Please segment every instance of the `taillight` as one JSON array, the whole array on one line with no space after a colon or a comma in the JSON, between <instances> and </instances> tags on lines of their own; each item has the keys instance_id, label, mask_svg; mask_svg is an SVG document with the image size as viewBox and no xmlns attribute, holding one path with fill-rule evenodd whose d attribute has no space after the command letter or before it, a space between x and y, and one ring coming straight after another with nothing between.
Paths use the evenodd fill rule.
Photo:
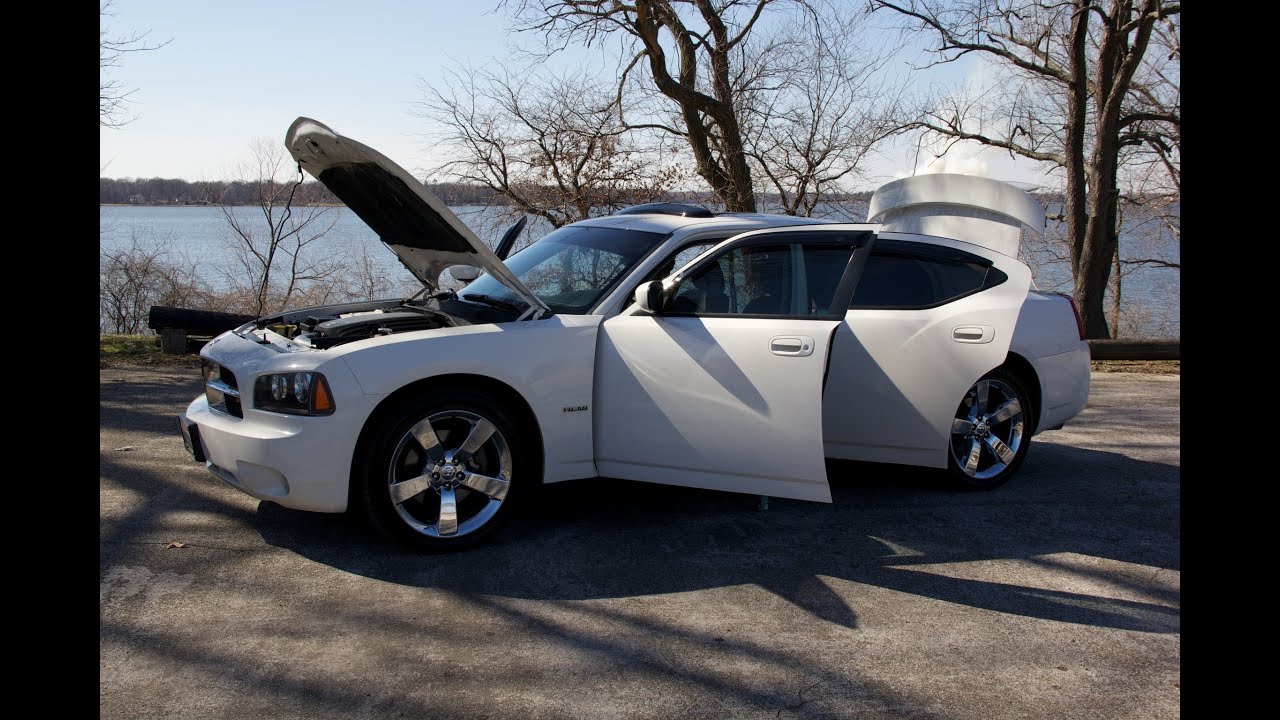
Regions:
<instances>
[{"instance_id":1,"label":"taillight","mask_svg":"<svg viewBox=\"0 0 1280 720\"><path fill-rule=\"evenodd\" d=\"M1082 342L1086 340L1086 335L1081 315L1072 295L1065 293L1057 292L1056 294L1065 298L1069 303L1073 313L1077 327L1079 338Z\"/></svg>"}]
</instances>

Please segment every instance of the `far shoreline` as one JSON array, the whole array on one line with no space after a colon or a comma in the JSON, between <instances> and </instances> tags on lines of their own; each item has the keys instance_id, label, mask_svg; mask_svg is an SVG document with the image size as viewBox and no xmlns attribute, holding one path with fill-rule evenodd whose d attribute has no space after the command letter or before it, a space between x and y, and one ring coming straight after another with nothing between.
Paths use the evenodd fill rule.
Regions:
<instances>
[{"instance_id":1,"label":"far shoreline","mask_svg":"<svg viewBox=\"0 0 1280 720\"><path fill-rule=\"evenodd\" d=\"M183 208L187 207L196 208L216 208L221 206L216 203L100 203L100 207L172 207ZM347 207L343 203L311 203L309 204L299 204L299 206L314 207ZM235 203L227 206L234 207L256 207L256 203Z\"/></svg>"}]
</instances>

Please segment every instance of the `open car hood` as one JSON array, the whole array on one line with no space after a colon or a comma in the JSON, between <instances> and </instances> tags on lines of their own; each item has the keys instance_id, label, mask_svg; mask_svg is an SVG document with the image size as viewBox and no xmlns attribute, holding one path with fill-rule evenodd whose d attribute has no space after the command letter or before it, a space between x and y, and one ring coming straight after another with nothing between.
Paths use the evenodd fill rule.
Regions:
<instances>
[{"instance_id":1,"label":"open car hood","mask_svg":"<svg viewBox=\"0 0 1280 720\"><path fill-rule=\"evenodd\" d=\"M374 149L337 133L318 121L300 116L289 128L286 138L286 148L299 165L321 182L376 232L413 274L431 290L436 289L441 272L453 265L470 265L478 267L503 283L529 304L535 318L550 309L526 287L494 252L441 201L404 169Z\"/></svg>"}]
</instances>

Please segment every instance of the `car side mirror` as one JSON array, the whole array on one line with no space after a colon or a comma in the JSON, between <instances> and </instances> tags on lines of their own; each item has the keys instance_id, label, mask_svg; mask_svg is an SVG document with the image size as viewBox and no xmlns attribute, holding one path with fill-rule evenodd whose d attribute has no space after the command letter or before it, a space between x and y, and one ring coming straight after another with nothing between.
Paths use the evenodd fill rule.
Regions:
<instances>
[{"instance_id":1,"label":"car side mirror","mask_svg":"<svg viewBox=\"0 0 1280 720\"><path fill-rule=\"evenodd\" d=\"M450 275L456 280L465 283L469 283L477 278L481 273L480 268L474 266L464 265L456 265L449 268Z\"/></svg>"},{"instance_id":2,"label":"car side mirror","mask_svg":"<svg viewBox=\"0 0 1280 720\"><path fill-rule=\"evenodd\" d=\"M655 280L641 285L636 290L634 296L635 301L643 311L652 314L661 314L664 303L664 292L662 281Z\"/></svg>"}]
</instances>

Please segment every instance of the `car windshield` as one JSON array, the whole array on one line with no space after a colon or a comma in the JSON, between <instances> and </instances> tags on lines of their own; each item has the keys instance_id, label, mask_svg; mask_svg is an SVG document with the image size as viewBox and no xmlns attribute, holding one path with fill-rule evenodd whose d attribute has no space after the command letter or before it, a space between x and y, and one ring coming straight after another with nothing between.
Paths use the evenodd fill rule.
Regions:
<instances>
[{"instance_id":1,"label":"car windshield","mask_svg":"<svg viewBox=\"0 0 1280 720\"><path fill-rule=\"evenodd\" d=\"M663 234L608 227L570 226L556 230L508 258L505 264L532 292L557 314L584 314L647 253L667 236ZM479 302L483 298L526 306L517 294L486 273L458 293L463 300L472 295Z\"/></svg>"}]
</instances>

